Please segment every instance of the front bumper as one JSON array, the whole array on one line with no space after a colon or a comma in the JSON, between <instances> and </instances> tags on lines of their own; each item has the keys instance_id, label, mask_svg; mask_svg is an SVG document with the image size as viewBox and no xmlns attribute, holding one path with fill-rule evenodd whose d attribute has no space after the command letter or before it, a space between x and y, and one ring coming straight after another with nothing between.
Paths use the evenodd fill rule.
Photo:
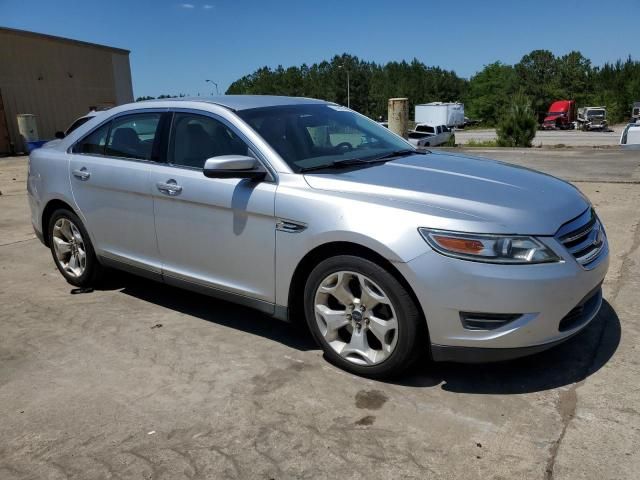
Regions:
<instances>
[{"instance_id":1,"label":"front bumper","mask_svg":"<svg viewBox=\"0 0 640 480\"><path fill-rule=\"evenodd\" d=\"M443 256L431 250L408 263L396 265L413 288L424 313L428 326L434 360L470 362L504 360L542 351L570 338L584 328L598 314L602 301L600 287L609 266L608 245L604 246L598 258L585 269L553 238L545 238L545 242L563 257L561 262L535 265L499 265L467 261ZM519 318L492 330L473 330L464 327L460 312L483 312L495 314L520 314ZM560 323L571 311L588 300L592 300L571 323Z\"/></svg>"},{"instance_id":2,"label":"front bumper","mask_svg":"<svg viewBox=\"0 0 640 480\"><path fill-rule=\"evenodd\" d=\"M602 291L599 285L595 292L590 294L579 307L585 306L584 311L576 318L570 318L571 312L562 320L569 319L573 321L575 326L570 334L554 341L542 344L515 348L484 348L459 346L431 345L431 354L434 361L443 362L476 363L485 363L509 360L539 353L554 347L568 340L577 334L591 322L598 313L602 305Z\"/></svg>"}]
</instances>

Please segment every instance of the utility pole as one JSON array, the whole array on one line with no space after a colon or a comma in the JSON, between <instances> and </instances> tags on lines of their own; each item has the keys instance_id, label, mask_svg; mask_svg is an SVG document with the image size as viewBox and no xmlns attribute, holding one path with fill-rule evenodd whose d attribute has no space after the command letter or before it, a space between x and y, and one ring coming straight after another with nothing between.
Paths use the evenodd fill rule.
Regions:
<instances>
[{"instance_id":1,"label":"utility pole","mask_svg":"<svg viewBox=\"0 0 640 480\"><path fill-rule=\"evenodd\" d=\"M408 98L390 98L388 101L388 126L389 130L401 136L406 139L408 134Z\"/></svg>"},{"instance_id":2,"label":"utility pole","mask_svg":"<svg viewBox=\"0 0 640 480\"><path fill-rule=\"evenodd\" d=\"M344 68L347 74L347 107L350 108L350 73L348 69L343 65L339 65L338 68Z\"/></svg>"},{"instance_id":3,"label":"utility pole","mask_svg":"<svg viewBox=\"0 0 640 480\"><path fill-rule=\"evenodd\" d=\"M212 83L215 87L216 91L216 95L219 95L218 84L212 80L206 79L205 82L207 82Z\"/></svg>"}]
</instances>

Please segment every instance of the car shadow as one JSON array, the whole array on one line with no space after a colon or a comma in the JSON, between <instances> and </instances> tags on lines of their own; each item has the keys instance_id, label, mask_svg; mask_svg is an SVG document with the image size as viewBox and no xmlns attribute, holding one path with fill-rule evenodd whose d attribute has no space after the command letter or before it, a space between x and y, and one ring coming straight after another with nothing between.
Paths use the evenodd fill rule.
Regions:
<instances>
[{"instance_id":1,"label":"car shadow","mask_svg":"<svg viewBox=\"0 0 640 480\"><path fill-rule=\"evenodd\" d=\"M449 392L476 394L516 394L536 392L560 387L582 381L603 367L615 353L620 342L621 330L619 318L613 307L605 300L599 314L582 332L552 349L527 357L509 361L485 364L434 363L425 358L414 365L401 376L393 380L380 382L415 388L439 387ZM318 348L310 334L299 322L287 323L274 319L255 310L124 273L111 274L102 289L109 290L118 290L127 295L213 323L256 335L301 351L317 350Z\"/></svg>"},{"instance_id":2,"label":"car shadow","mask_svg":"<svg viewBox=\"0 0 640 480\"><path fill-rule=\"evenodd\" d=\"M253 309L210 297L205 295L174 287L123 272L110 272L100 290L118 290L122 293L139 299L216 324L243 331L250 334L259 336L301 351L313 350L318 348L310 334L305 330L290 323L280 321Z\"/></svg>"}]
</instances>

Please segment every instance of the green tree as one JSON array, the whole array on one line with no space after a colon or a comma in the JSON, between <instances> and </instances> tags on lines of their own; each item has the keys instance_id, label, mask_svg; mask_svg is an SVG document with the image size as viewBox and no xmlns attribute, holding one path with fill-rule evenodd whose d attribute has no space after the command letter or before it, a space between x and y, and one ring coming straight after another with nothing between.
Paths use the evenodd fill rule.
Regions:
<instances>
[{"instance_id":1,"label":"green tree","mask_svg":"<svg viewBox=\"0 0 640 480\"><path fill-rule=\"evenodd\" d=\"M344 53L321 62L308 65L272 68L265 66L233 82L227 90L228 94L266 94L299 95L323 99L347 105L347 71L349 75L351 108L371 117L386 116L388 99L392 97L408 97L411 110L416 104L434 101L464 101L468 116L481 119L487 125L496 125L505 112L510 109L511 100L515 93L521 91L531 100L531 107L539 123L554 100L574 99L578 107L594 105L606 105L610 124L628 119L632 103L640 100L640 63L629 58L595 68L580 52L574 51L559 57L546 50L535 50L525 55L513 66L497 62L487 65L468 81L457 76L455 72L427 65L417 59L379 64L362 60L355 56Z\"/></svg>"},{"instance_id":2,"label":"green tree","mask_svg":"<svg viewBox=\"0 0 640 480\"><path fill-rule=\"evenodd\" d=\"M274 70L266 66L233 82L227 91L228 94L266 94L301 95L328 100L344 105L350 104L353 109L372 117L386 116L388 98L401 96L409 98L411 108L417 103L432 101L452 101L461 99L467 84L466 80L460 78L453 72L434 67L429 67L415 59L410 63L404 62L390 62L385 65L364 61L355 56L344 54L336 55L329 61L325 61L309 66L305 64L299 67L284 68L280 66ZM349 78L349 100L347 93L347 74Z\"/></svg>"},{"instance_id":3,"label":"green tree","mask_svg":"<svg viewBox=\"0 0 640 480\"><path fill-rule=\"evenodd\" d=\"M465 111L469 117L479 119L485 124L491 126L496 125L501 114L508 104L510 98L516 89L517 79L514 67L496 62L485 66L483 70L470 79L468 89L464 98L465 102Z\"/></svg>"},{"instance_id":4,"label":"green tree","mask_svg":"<svg viewBox=\"0 0 640 480\"><path fill-rule=\"evenodd\" d=\"M568 54L556 59L556 64L559 85L558 92L561 97L575 100L580 105L585 102L592 89L592 83L593 69L591 65L591 61L583 56L580 52L573 51Z\"/></svg>"},{"instance_id":5,"label":"green tree","mask_svg":"<svg viewBox=\"0 0 640 480\"><path fill-rule=\"evenodd\" d=\"M518 86L527 95L531 97L532 101L532 107L539 121L543 119L548 107L553 100L563 96L560 87L560 82L558 72L558 63L553 53L547 50L535 50L523 56L519 63L515 65L515 69L518 76Z\"/></svg>"},{"instance_id":6,"label":"green tree","mask_svg":"<svg viewBox=\"0 0 640 480\"><path fill-rule=\"evenodd\" d=\"M505 147L530 147L535 136L537 127L537 121L531 105L531 99L521 91L512 97L511 103L501 118L497 127L498 145Z\"/></svg>"}]
</instances>

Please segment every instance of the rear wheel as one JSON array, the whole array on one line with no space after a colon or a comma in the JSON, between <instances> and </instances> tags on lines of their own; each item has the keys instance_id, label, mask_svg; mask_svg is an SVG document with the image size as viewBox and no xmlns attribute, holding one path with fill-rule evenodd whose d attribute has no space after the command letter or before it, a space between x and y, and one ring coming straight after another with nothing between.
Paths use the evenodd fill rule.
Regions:
<instances>
[{"instance_id":1,"label":"rear wheel","mask_svg":"<svg viewBox=\"0 0 640 480\"><path fill-rule=\"evenodd\" d=\"M395 277L377 264L359 257L346 255L329 258L317 265L308 278L305 289L305 314L308 325L314 337L323 350L328 360L341 368L357 374L373 377L385 377L395 375L403 371L417 356L420 334L419 323L421 319L419 312L409 293Z\"/></svg>"},{"instance_id":2,"label":"rear wheel","mask_svg":"<svg viewBox=\"0 0 640 480\"><path fill-rule=\"evenodd\" d=\"M50 219L48 229L48 239L54 261L60 272L70 284L80 287L87 287L95 285L104 271L97 259L88 234L79 218L71 211L65 209L55 210Z\"/></svg>"}]
</instances>

